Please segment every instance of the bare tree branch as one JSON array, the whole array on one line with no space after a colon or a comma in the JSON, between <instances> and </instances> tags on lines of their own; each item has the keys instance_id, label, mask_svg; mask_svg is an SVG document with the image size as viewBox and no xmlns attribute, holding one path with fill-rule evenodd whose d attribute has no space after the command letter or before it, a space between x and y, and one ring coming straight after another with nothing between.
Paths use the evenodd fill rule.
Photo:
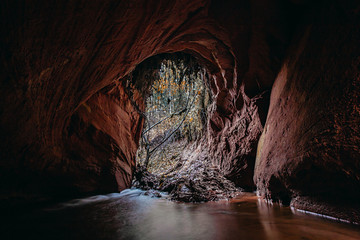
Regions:
<instances>
[{"instance_id":1,"label":"bare tree branch","mask_svg":"<svg viewBox=\"0 0 360 240\"><path fill-rule=\"evenodd\" d=\"M160 124L164 121L173 117L173 116L180 115L186 111L187 109L188 108L183 108L183 109L175 113L174 113L167 117L159 121L144 131L142 134L146 134L149 131L156 126Z\"/></svg>"},{"instance_id":2,"label":"bare tree branch","mask_svg":"<svg viewBox=\"0 0 360 240\"><path fill-rule=\"evenodd\" d=\"M182 120L174 130L167 136L154 148L150 151L150 144L148 141L149 144L146 144L146 158L144 164L147 169L148 163L149 165L150 158L153 152L155 151L171 137L181 126L185 120L193 105L195 101L196 97L196 94L193 98L191 103L189 107L185 108L186 110L186 112ZM188 100L190 97L189 95L189 97Z\"/></svg>"},{"instance_id":3,"label":"bare tree branch","mask_svg":"<svg viewBox=\"0 0 360 240\"><path fill-rule=\"evenodd\" d=\"M190 98L190 96L189 96L186 103L186 107L179 111L175 113L174 113L167 117L159 121L144 131L143 131L142 135L146 134L149 130L150 130L164 121L168 119L173 117L174 116L180 115L186 111L187 109L188 111L188 106Z\"/></svg>"},{"instance_id":4,"label":"bare tree branch","mask_svg":"<svg viewBox=\"0 0 360 240\"><path fill-rule=\"evenodd\" d=\"M150 151L150 155L152 153L159 147L164 143L178 130L185 120L193 105L196 98L196 97L195 95L188 109L187 110L185 115L182 120L174 130L165 138L164 138L162 142L158 144L155 148Z\"/></svg>"}]
</instances>

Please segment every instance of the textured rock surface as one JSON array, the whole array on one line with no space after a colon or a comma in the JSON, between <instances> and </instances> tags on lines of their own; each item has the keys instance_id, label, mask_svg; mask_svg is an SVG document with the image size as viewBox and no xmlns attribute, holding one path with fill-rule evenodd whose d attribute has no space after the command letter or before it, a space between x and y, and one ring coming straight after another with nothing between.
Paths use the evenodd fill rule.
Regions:
<instances>
[{"instance_id":1,"label":"textured rock surface","mask_svg":"<svg viewBox=\"0 0 360 240\"><path fill-rule=\"evenodd\" d=\"M285 49L287 35L283 33L285 26L275 27L283 15L277 13L278 5L271 5L270 15L262 14L269 5L250 2L195 1L81 1L56 1L23 2L17 1L1 1L2 12L1 57L2 64L1 79L1 182L10 182L2 188L5 197L11 192L19 194L24 191L26 195L37 192L70 193L69 188L76 192L103 191L113 191L128 186L137 145L137 136L141 120L120 88L112 94L101 92L103 88L119 83L139 63L148 57L163 52L185 51L193 54L209 68L213 77L210 84L215 96L215 101L209 131L209 144L219 144L212 153L213 161L218 161L228 152L226 159L220 164L225 174L231 173L239 153L232 142L229 149L224 138L232 134L232 123L241 122L241 114L246 114L246 123L258 125L256 110L246 110L252 101L245 96L245 90L253 95L270 87L280 63L282 51L271 51L267 39L279 49ZM241 141L247 141L247 137L255 139L261 129L259 125L253 127L255 134L240 130L244 136ZM246 176L251 176L252 168L246 168L246 161L238 165L247 170ZM253 149L248 148L247 143L239 143L247 146L245 152L251 152L251 159L254 163ZM242 79L250 84L245 89ZM255 77L258 84L252 84ZM141 98L136 99L141 106ZM232 141L239 141L234 136Z\"/></svg>"},{"instance_id":2,"label":"textured rock surface","mask_svg":"<svg viewBox=\"0 0 360 240\"><path fill-rule=\"evenodd\" d=\"M269 92L276 77L276 83L272 91L270 111L259 146L254 180L262 195L287 202L296 197L298 206L305 206L304 202L320 201L355 204L359 199L359 78L359 8L355 1L333 1L311 3L307 1L265 0L238 1L198 0L71 1L15 1L5 0L0 2L1 20L0 58L1 62L0 81L0 165L1 199L18 197L29 198L52 195L115 191L129 186L135 162L135 155L142 123L138 110L143 107L142 93L124 87L124 79L139 63L149 57L160 53L182 51L192 54L207 67L211 76L210 85L214 95L214 102L209 115L207 142L212 163L219 166L221 172L244 188L254 189L253 177L256 143L262 131L268 107Z\"/></svg>"},{"instance_id":3,"label":"textured rock surface","mask_svg":"<svg viewBox=\"0 0 360 240\"><path fill-rule=\"evenodd\" d=\"M227 63L219 66L220 74L215 74L212 88L215 95L215 101L209 116L208 137L211 160L218 165L225 176L232 180L239 186L248 190L255 190L255 185L252 179L256 152L256 146L265 121L268 106L269 92L276 75L279 70L285 50L292 35L294 20L301 12L301 6L296 6L296 11L290 2L271 2L261 1L240 1L236 4L220 2L213 4L212 12L216 17L217 21L224 23L225 32L230 32L229 43L231 57L223 56L219 59L228 59Z\"/></svg>"},{"instance_id":4,"label":"textured rock surface","mask_svg":"<svg viewBox=\"0 0 360 240\"><path fill-rule=\"evenodd\" d=\"M215 164L219 166L224 175L246 190L254 190L254 185L252 177L254 170L257 143L262 131L262 125L259 117L257 103L258 99L256 97L251 100L247 99L248 101L244 107L240 111L233 114L232 120L226 119L227 121L226 125L222 127L220 132L214 131L218 129L211 128L216 121L222 123L217 111L213 111L212 119L210 119L209 142L209 153Z\"/></svg>"},{"instance_id":5,"label":"textured rock surface","mask_svg":"<svg viewBox=\"0 0 360 240\"><path fill-rule=\"evenodd\" d=\"M360 21L354 6L343 4L327 6L316 12L317 16L312 24L304 28L304 33L294 44L272 88L270 108L263 134L259 143L254 179L261 194L267 197L287 203L293 198L292 204L297 207L334 216L351 219L359 222L360 184L360 100L359 96L360 88L359 68L360 64L359 29ZM354 208L343 215L344 205Z\"/></svg>"}]
</instances>

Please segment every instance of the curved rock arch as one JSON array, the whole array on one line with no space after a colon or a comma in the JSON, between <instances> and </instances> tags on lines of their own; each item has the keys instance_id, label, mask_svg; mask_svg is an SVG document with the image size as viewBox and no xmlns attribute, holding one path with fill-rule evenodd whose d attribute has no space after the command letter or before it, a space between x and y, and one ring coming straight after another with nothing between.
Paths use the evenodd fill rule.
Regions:
<instances>
[{"instance_id":1,"label":"curved rock arch","mask_svg":"<svg viewBox=\"0 0 360 240\"><path fill-rule=\"evenodd\" d=\"M51 1L1 1L1 56L2 66L1 77L1 161L0 180L9 184L2 189L6 197L11 193L29 196L38 194L59 195L112 191L129 186L142 122L121 82L140 62L156 54L186 51L196 56L210 71L215 102L209 119L208 143L212 145L209 154L225 174L239 185L254 190L253 174L257 145L265 123L265 129L258 147L258 159L254 180L261 194L276 199L285 193L294 195L326 198L327 194L341 198L341 191L325 188L328 192L319 194L295 182L299 176L306 176L306 183L318 178L314 172L300 170L313 167L311 158L325 173L337 174L348 183L347 195L352 188L359 193L359 141L358 132L359 114L357 93L359 89L358 68L359 47L357 47L359 19L358 4L354 1L341 2L336 0L314 4L307 1L278 0L271 3L263 0L239 1L177 0L91 1L80 0L67 2ZM318 107L315 100L317 96L326 97L320 90L324 85L336 100L322 101ZM141 93L136 92L130 97L143 108ZM321 112L327 111L326 122L321 114L312 114L313 108ZM294 153L305 153L294 163ZM359 194L355 194L353 203L360 199ZM271 89L270 112L267 114ZM317 122L323 123L326 128L318 127ZM295 133L301 134L305 139L299 139ZM348 107L338 107L338 101ZM281 151L273 154L279 145ZM290 175L286 169L295 169ZM315 144L309 148L308 140ZM319 67L314 70L310 63ZM321 150L323 154L314 154Z\"/></svg>"}]
</instances>

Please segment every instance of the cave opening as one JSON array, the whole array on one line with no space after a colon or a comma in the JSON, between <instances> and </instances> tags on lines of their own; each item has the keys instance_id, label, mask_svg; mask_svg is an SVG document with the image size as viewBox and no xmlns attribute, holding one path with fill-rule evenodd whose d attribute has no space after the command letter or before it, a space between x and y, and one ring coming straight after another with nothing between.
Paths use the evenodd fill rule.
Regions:
<instances>
[{"instance_id":1,"label":"cave opening","mask_svg":"<svg viewBox=\"0 0 360 240\"><path fill-rule=\"evenodd\" d=\"M133 186L147 190L152 190L170 193L172 199L187 202L195 202L222 199L234 194L238 190L233 183L225 178L218 167L213 165L209 155L207 140L208 114L213 104L212 100L214 97L210 89L210 75L208 69L195 57L187 53L177 52L178 53L156 55L140 63L128 78L133 86L141 92L144 98L145 105L141 113L144 120L143 126L139 140L139 146L136 156L137 167L134 176Z\"/></svg>"},{"instance_id":2,"label":"cave opening","mask_svg":"<svg viewBox=\"0 0 360 240\"><path fill-rule=\"evenodd\" d=\"M236 236L248 239L360 239L359 229L348 232L349 227L297 215L296 209L328 216L334 220L360 224L360 44L360 1L253 0L243 1L198 0L164 1L17 1L5 0L0 2L2 24L0 42L1 72L0 97L0 208L5 224L1 223L0 239L45 239L226 239ZM195 85L175 94L182 104L176 104L168 93L182 85L180 79L171 89L169 79L158 80L174 67L192 61L191 67L200 66L199 85L209 89L208 110L201 113L195 132L191 130L195 121L190 121L191 114L200 115L189 106L196 106ZM67 199L72 200L51 213L34 209ZM171 108L163 112L148 113L147 108L162 108L164 104ZM139 144L143 151L135 162ZM164 88L162 93L154 93L154 88ZM146 157L146 146L152 154ZM198 203L223 199L227 201ZM91 196L77 201L73 198ZM159 121L168 126L161 128Z\"/></svg>"},{"instance_id":3,"label":"cave opening","mask_svg":"<svg viewBox=\"0 0 360 240\"><path fill-rule=\"evenodd\" d=\"M158 69L150 68L142 69L142 77L145 76L145 81L150 81L151 85L145 96L144 124L140 140L140 146L137 152L137 163L147 168L149 172L160 175L172 170L182 159L181 156L189 144L196 144L203 136L205 132L207 124L207 109L210 105L211 101L211 94L208 87L208 76L206 68L200 65L195 58L190 55L182 53L169 54L156 57L157 64L155 65Z\"/></svg>"}]
</instances>

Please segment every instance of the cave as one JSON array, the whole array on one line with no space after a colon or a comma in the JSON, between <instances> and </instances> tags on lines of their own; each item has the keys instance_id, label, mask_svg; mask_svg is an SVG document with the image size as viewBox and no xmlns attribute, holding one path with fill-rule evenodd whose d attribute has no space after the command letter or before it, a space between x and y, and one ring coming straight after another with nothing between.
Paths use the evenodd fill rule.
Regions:
<instances>
[{"instance_id":1,"label":"cave","mask_svg":"<svg viewBox=\"0 0 360 240\"><path fill-rule=\"evenodd\" d=\"M84 1L80 0L62 1L33 1L3 0L1 4L1 22L0 53L1 59L0 116L0 153L1 211L8 215L52 203L83 197L120 192L130 188L137 171L136 156L145 120L142 114L146 104L146 94L152 82L145 76L133 84L128 84L144 62L166 55L185 55L193 58L205 68L212 100L207 112L206 128L189 160L206 154L208 166L243 192L255 192L261 209L266 202L355 224L360 224L360 44L360 3L354 0L339 1L275 0L220 1L216 0L182 0Z\"/></svg>"}]
</instances>

